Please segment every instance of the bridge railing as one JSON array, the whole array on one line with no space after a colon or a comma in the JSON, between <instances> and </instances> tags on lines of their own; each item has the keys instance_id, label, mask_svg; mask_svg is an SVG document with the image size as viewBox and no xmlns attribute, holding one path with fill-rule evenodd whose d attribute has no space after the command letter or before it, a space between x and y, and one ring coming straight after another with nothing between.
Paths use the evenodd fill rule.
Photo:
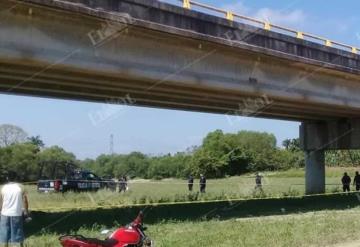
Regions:
<instances>
[{"instance_id":1,"label":"bridge railing","mask_svg":"<svg viewBox=\"0 0 360 247\"><path fill-rule=\"evenodd\" d=\"M279 31L287 33L299 39L312 41L317 42L326 46L330 47L334 47L357 54L359 54L360 48L335 41L319 36L312 34L296 30L271 23L266 21L259 20L254 18L242 15L236 13L212 6L198 2L190 0L179 0L177 1L182 2L183 8L191 9L195 6L201 9L213 11L222 15L230 21L245 21L251 24L260 25L263 29L268 30Z\"/></svg>"}]
</instances>

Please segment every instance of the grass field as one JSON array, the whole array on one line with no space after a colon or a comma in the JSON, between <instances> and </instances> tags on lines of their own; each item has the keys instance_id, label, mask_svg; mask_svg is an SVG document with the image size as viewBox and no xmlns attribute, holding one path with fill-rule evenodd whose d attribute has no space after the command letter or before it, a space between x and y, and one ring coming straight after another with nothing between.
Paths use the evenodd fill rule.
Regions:
<instances>
[{"instance_id":1,"label":"grass field","mask_svg":"<svg viewBox=\"0 0 360 247\"><path fill-rule=\"evenodd\" d=\"M288 246L328 246L353 240L360 240L360 221L356 220L360 215L360 209L355 209L340 211L327 211L315 213L295 214L283 216L278 216L258 217L241 219L201 221L197 222L168 222L149 225L148 235L154 239L157 246L169 247L196 246L213 247L222 246L226 247L233 246L242 246L246 247L257 246L275 246L273 247ZM51 247L58 246L58 235L50 233L46 233L30 237L27 241L27 246L41 247L46 246ZM91 228L82 228L76 233L94 237L101 237L99 231L105 227L95 226Z\"/></svg>"},{"instance_id":2,"label":"grass field","mask_svg":"<svg viewBox=\"0 0 360 247\"><path fill-rule=\"evenodd\" d=\"M304 195L304 170L299 169L282 172L270 172L264 173L263 183L264 193L256 193L254 190L254 174L250 174L242 176L223 179L218 179L208 180L206 195L197 195L198 188L198 184L195 184L193 193L189 195L187 188L186 180L166 179L160 181L144 180L134 180L129 183L130 190L125 193L120 194L104 190L94 193L75 193L69 192L64 194L48 193L38 193L35 186L28 185L27 188L32 209L51 210L67 209L77 207L84 207L114 205L112 206L152 203L177 202L200 200L209 200L237 198L270 197L276 197ZM352 176L356 168L327 168L327 192L336 192L341 190L340 181L343 172L346 171Z\"/></svg>"},{"instance_id":3,"label":"grass field","mask_svg":"<svg viewBox=\"0 0 360 247\"><path fill-rule=\"evenodd\" d=\"M207 193L198 198L196 204L162 205L146 207L147 213L146 222L149 228L148 235L155 240L157 246L171 247L182 246L293 246L329 246L353 240L360 240L360 223L357 219L360 215L360 202L357 194L345 195L341 194L326 196L308 197L304 198L291 196L304 194L304 170L290 170L285 172L272 172L264 173L264 188L265 194L261 196L254 194L254 175L247 175L216 180L208 180ZM133 204L180 201L185 201L189 199L185 180L166 179L161 181L135 180L130 183L130 191L124 194L115 193L108 191L101 191L94 193L80 193L52 194L37 193L35 186L27 186L32 209L47 209L42 211L33 211L34 220L26 226L27 239L26 245L32 247L59 246L58 237L64 233L81 234L91 237L101 237L99 232L104 229L113 229L117 226L129 223L132 218L144 206L128 206ZM352 176L356 168L328 168L326 181L328 192L337 191L341 188L339 182L345 170ZM103 205L121 205L130 207L108 209L97 209L66 211L67 208ZM206 203L201 202L203 200L241 198L247 200L234 202L230 201ZM263 197L276 196L284 199L268 199ZM64 206L65 211L58 210Z\"/></svg>"}]
</instances>

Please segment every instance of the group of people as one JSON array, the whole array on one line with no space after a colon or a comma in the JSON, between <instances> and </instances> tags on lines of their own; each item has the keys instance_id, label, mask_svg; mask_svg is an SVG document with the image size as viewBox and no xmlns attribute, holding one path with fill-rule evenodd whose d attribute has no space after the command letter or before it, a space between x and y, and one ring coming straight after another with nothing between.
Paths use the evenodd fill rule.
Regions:
<instances>
[{"instance_id":1,"label":"group of people","mask_svg":"<svg viewBox=\"0 0 360 247\"><path fill-rule=\"evenodd\" d=\"M343 192L350 192L351 181L352 181L350 176L345 172L341 180L343 187ZM260 173L256 173L255 180L255 190L259 190L262 191L262 177ZM355 186L356 191L360 191L360 175L358 171L356 171L355 174L353 181L353 186ZM200 190L201 193L205 193L206 185L206 179L204 175L200 174L199 186ZM194 178L191 174L188 178L188 188L189 192L193 192Z\"/></svg>"},{"instance_id":2,"label":"group of people","mask_svg":"<svg viewBox=\"0 0 360 247\"><path fill-rule=\"evenodd\" d=\"M341 180L343 187L343 192L348 192L350 191L351 181L351 177L345 172ZM355 186L356 191L359 191L360 189L360 176L358 171L356 171L355 174L353 181L353 185Z\"/></svg>"},{"instance_id":3,"label":"group of people","mask_svg":"<svg viewBox=\"0 0 360 247\"><path fill-rule=\"evenodd\" d=\"M205 193L206 187L206 177L202 174L200 174L199 187L201 193ZM262 191L262 177L259 172L258 174L257 172L255 179L255 190L259 190ZM194 177L191 175L189 175L188 180L188 188L189 192L192 192L193 190L194 181Z\"/></svg>"},{"instance_id":4,"label":"group of people","mask_svg":"<svg viewBox=\"0 0 360 247\"><path fill-rule=\"evenodd\" d=\"M200 174L199 186L200 190L201 193L205 193L206 189L206 177L202 174ZM192 192L193 190L194 181L194 177L191 175L189 175L188 182L188 188L189 192Z\"/></svg>"}]
</instances>

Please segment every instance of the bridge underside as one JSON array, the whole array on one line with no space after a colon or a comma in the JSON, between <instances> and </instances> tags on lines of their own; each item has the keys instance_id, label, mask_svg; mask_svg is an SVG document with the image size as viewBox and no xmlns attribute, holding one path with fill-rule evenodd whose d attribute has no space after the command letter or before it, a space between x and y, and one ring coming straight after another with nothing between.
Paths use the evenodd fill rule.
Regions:
<instances>
[{"instance_id":1,"label":"bridge underside","mask_svg":"<svg viewBox=\"0 0 360 247\"><path fill-rule=\"evenodd\" d=\"M304 121L305 120L325 120L360 116L360 80L358 75L330 69L326 64L319 66L303 63L298 59L294 61L253 51L249 49L239 49L235 43L231 46L200 39L197 35L183 30L171 30L151 23L128 19L123 16L113 16L111 21L96 17L23 3L13 7L16 1L1 1L0 12L5 17L0 24L0 92L5 93L102 102L120 102L127 95L132 98L136 105L186 110Z\"/></svg>"},{"instance_id":2,"label":"bridge underside","mask_svg":"<svg viewBox=\"0 0 360 247\"><path fill-rule=\"evenodd\" d=\"M325 191L324 149L337 149L360 148L360 73L358 56L315 45L243 25L241 30L235 24L178 9L171 12L174 7L167 6L157 9L153 6L163 5L156 1L132 0L115 1L123 8L136 15L136 20L127 14L99 9L72 2L39 0L16 1L2 0L0 4L0 93L14 94L111 103L130 103L135 105L195 111L302 121L301 142L306 154L306 193L321 193ZM219 32L228 28L234 35L229 37L228 32ZM116 3L113 1L103 0L99 3ZM149 18L155 18L157 22L149 22ZM218 36L206 35L207 31ZM203 17L206 21L196 20ZM234 36L241 38L233 41Z\"/></svg>"},{"instance_id":3,"label":"bridge underside","mask_svg":"<svg viewBox=\"0 0 360 247\"><path fill-rule=\"evenodd\" d=\"M122 99L131 98L134 105L204 112L282 119L287 120L323 120L341 117L356 116L357 110L345 110L341 107L330 107L325 104L312 104L299 101L292 101L274 97L260 91L261 94L238 92L231 90L181 83L168 82L164 74L164 79L142 80L138 78L130 78L116 74L110 73L106 75L100 71L94 71L82 70L49 64L21 63L11 64L10 62L0 61L0 91L4 93L35 96L109 103L122 103ZM178 77L169 73L169 77Z\"/></svg>"}]
</instances>

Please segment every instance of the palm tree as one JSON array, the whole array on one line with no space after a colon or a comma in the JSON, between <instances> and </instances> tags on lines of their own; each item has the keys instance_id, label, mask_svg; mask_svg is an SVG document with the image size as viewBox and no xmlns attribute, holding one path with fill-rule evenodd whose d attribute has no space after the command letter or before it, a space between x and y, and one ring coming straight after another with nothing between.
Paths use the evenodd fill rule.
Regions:
<instances>
[{"instance_id":1,"label":"palm tree","mask_svg":"<svg viewBox=\"0 0 360 247\"><path fill-rule=\"evenodd\" d=\"M284 149L288 150L291 143L291 140L289 139L285 139L282 143L282 145L286 148Z\"/></svg>"}]
</instances>

